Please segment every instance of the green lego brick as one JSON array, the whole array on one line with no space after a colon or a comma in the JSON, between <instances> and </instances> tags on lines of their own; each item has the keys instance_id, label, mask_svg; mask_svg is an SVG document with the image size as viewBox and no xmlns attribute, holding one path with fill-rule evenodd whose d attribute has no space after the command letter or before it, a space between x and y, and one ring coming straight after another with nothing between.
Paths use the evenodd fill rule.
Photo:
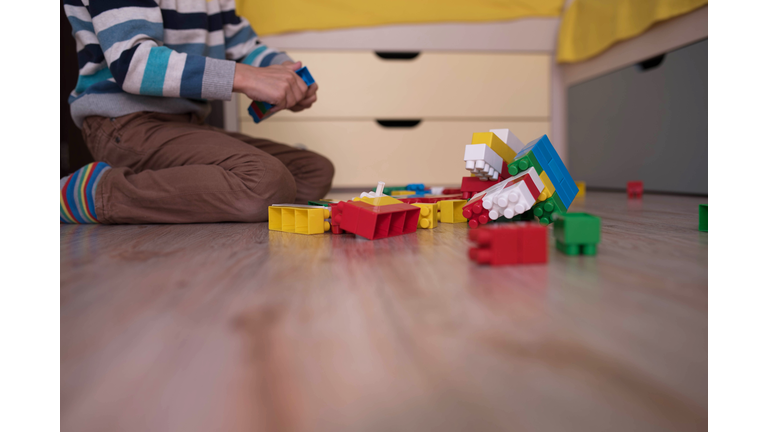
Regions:
<instances>
[{"instance_id":1,"label":"green lego brick","mask_svg":"<svg viewBox=\"0 0 768 432\"><path fill-rule=\"evenodd\" d=\"M543 170L542 166L538 162L532 152L527 152L529 153L519 159L517 159L508 165L508 170L510 175L514 176L528 169L532 166L536 168L537 174L541 174Z\"/></svg>"},{"instance_id":2,"label":"green lego brick","mask_svg":"<svg viewBox=\"0 0 768 432\"><path fill-rule=\"evenodd\" d=\"M531 210L533 215L537 217L542 225L547 225L552 222L552 216L554 212L564 214L568 211L555 191L553 196L542 202L535 204Z\"/></svg>"},{"instance_id":3,"label":"green lego brick","mask_svg":"<svg viewBox=\"0 0 768 432\"><path fill-rule=\"evenodd\" d=\"M386 187L386 185L383 189L383 194L387 195L391 195L392 191L396 191L407 190L405 186L398 186ZM376 187L375 187L370 191L374 192L376 191Z\"/></svg>"},{"instance_id":4,"label":"green lego brick","mask_svg":"<svg viewBox=\"0 0 768 432\"><path fill-rule=\"evenodd\" d=\"M601 218L585 213L568 213L554 215L554 235L557 241L567 246L578 245L595 245L600 242L600 232Z\"/></svg>"},{"instance_id":5,"label":"green lego brick","mask_svg":"<svg viewBox=\"0 0 768 432\"><path fill-rule=\"evenodd\" d=\"M582 245L568 245L556 240L556 248L561 252L569 256L574 255L584 255L591 256L596 255L596 245L592 244Z\"/></svg>"},{"instance_id":6,"label":"green lego brick","mask_svg":"<svg viewBox=\"0 0 768 432\"><path fill-rule=\"evenodd\" d=\"M699 204L699 231L708 232L708 204Z\"/></svg>"}]
</instances>

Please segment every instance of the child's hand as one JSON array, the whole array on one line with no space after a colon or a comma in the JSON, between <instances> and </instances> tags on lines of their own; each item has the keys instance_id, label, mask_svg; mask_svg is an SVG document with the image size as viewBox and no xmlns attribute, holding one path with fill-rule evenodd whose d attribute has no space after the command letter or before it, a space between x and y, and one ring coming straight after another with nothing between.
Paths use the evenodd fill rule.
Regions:
<instances>
[{"instance_id":1,"label":"child's hand","mask_svg":"<svg viewBox=\"0 0 768 432\"><path fill-rule=\"evenodd\" d=\"M317 93L318 87L317 83L313 83L309 88L304 98L295 105L287 108L294 112L299 112L311 107L313 103L317 100ZM301 64L300 62L294 63L290 61L286 61L281 64L285 66L291 67L296 64Z\"/></svg>"},{"instance_id":2,"label":"child's hand","mask_svg":"<svg viewBox=\"0 0 768 432\"><path fill-rule=\"evenodd\" d=\"M308 88L301 78L294 72L301 68L301 62L289 65L275 65L259 68L244 64L238 63L236 67L233 87L233 91L243 93L252 100L266 102L275 106L267 113L270 114L288 108L293 108L307 97Z\"/></svg>"}]
</instances>

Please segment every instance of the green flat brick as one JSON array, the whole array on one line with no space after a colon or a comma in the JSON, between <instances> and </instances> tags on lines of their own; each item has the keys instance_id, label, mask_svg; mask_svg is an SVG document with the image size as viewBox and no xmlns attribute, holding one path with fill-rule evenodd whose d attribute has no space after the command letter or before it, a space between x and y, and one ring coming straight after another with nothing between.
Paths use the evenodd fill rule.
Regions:
<instances>
[{"instance_id":1,"label":"green flat brick","mask_svg":"<svg viewBox=\"0 0 768 432\"><path fill-rule=\"evenodd\" d=\"M535 204L532 209L533 215L537 217L540 223L544 225L549 225L552 221L552 217L553 213L560 213L564 214L568 211L559 197L557 192L555 192L552 197L548 198L546 201Z\"/></svg>"},{"instance_id":2,"label":"green flat brick","mask_svg":"<svg viewBox=\"0 0 768 432\"><path fill-rule=\"evenodd\" d=\"M514 176L528 169L532 166L536 168L537 173L540 174L543 172L543 168L536 159L532 152L528 152L526 155L519 159L517 159L508 165L508 170L510 175Z\"/></svg>"},{"instance_id":3,"label":"green flat brick","mask_svg":"<svg viewBox=\"0 0 768 432\"><path fill-rule=\"evenodd\" d=\"M708 204L699 204L699 231L708 232Z\"/></svg>"}]
</instances>

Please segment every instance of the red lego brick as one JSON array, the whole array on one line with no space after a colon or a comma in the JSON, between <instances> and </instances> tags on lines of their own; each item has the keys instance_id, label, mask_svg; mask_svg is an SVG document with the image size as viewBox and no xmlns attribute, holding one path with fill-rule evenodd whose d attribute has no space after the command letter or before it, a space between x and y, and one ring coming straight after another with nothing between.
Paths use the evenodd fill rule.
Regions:
<instances>
[{"instance_id":1,"label":"red lego brick","mask_svg":"<svg viewBox=\"0 0 768 432\"><path fill-rule=\"evenodd\" d=\"M339 223L334 221L334 216L335 214L339 214L338 210L336 210L336 205L337 207L338 203L329 203L330 209L331 218L330 222L331 226L331 232L334 234L341 234L344 232L341 228L339 224Z\"/></svg>"},{"instance_id":2,"label":"red lego brick","mask_svg":"<svg viewBox=\"0 0 768 432\"><path fill-rule=\"evenodd\" d=\"M452 189L446 188L443 190L443 194L446 195L452 195L461 194L461 189Z\"/></svg>"},{"instance_id":3,"label":"red lego brick","mask_svg":"<svg viewBox=\"0 0 768 432\"><path fill-rule=\"evenodd\" d=\"M471 247L469 251L469 258L479 264L501 265L546 263L548 259L547 254L547 228L535 222L524 222L511 224L498 224L469 231L469 240L479 247Z\"/></svg>"},{"instance_id":4,"label":"red lego brick","mask_svg":"<svg viewBox=\"0 0 768 432\"><path fill-rule=\"evenodd\" d=\"M462 214L468 221L469 227L473 229L488 223L490 219L488 215L489 211L482 206L482 194L478 198L471 201L463 207Z\"/></svg>"},{"instance_id":5,"label":"red lego brick","mask_svg":"<svg viewBox=\"0 0 768 432\"><path fill-rule=\"evenodd\" d=\"M458 193L454 195L444 195L427 197L411 198L402 198L398 197L397 199L402 202L407 204L422 203L434 203L445 200L453 200L463 198Z\"/></svg>"},{"instance_id":6,"label":"red lego brick","mask_svg":"<svg viewBox=\"0 0 768 432\"><path fill-rule=\"evenodd\" d=\"M627 183L627 188L628 198L642 198L643 192L643 181L631 181Z\"/></svg>"},{"instance_id":7,"label":"red lego brick","mask_svg":"<svg viewBox=\"0 0 768 432\"><path fill-rule=\"evenodd\" d=\"M502 180L495 180L497 181L489 180L484 181L477 177L466 176L462 178L462 183L461 187L462 195L462 199L467 199L472 198L474 194L485 190L490 187L499 183Z\"/></svg>"},{"instance_id":8,"label":"red lego brick","mask_svg":"<svg viewBox=\"0 0 768 432\"><path fill-rule=\"evenodd\" d=\"M374 206L361 201L347 201L338 203L335 207L331 225L336 224L343 230L372 240L384 238L415 232L418 226L420 208L407 204L395 204L380 206Z\"/></svg>"}]
</instances>

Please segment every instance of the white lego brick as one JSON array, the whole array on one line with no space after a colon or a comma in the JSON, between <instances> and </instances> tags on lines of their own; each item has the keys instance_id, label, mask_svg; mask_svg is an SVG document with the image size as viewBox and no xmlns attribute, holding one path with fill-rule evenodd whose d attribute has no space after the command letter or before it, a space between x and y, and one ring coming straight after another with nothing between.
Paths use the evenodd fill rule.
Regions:
<instances>
[{"instance_id":1,"label":"white lego brick","mask_svg":"<svg viewBox=\"0 0 768 432\"><path fill-rule=\"evenodd\" d=\"M493 133L497 136L513 150L518 154L526 145L521 141L508 129L492 129L489 131Z\"/></svg>"},{"instance_id":2,"label":"white lego brick","mask_svg":"<svg viewBox=\"0 0 768 432\"><path fill-rule=\"evenodd\" d=\"M531 209L536 201L530 192L527 186L521 181L516 183L510 183L503 189L495 194L489 199L483 198L483 207L489 210L489 219L495 220L502 216L510 219L515 216Z\"/></svg>"},{"instance_id":3,"label":"white lego brick","mask_svg":"<svg viewBox=\"0 0 768 432\"><path fill-rule=\"evenodd\" d=\"M442 195L444 191L445 187L437 187L433 186L432 188L431 186L431 194L434 195Z\"/></svg>"},{"instance_id":4,"label":"white lego brick","mask_svg":"<svg viewBox=\"0 0 768 432\"><path fill-rule=\"evenodd\" d=\"M374 198L383 196L383 191L385 184L385 182L381 181L379 181L375 192L365 192L361 193L360 198Z\"/></svg>"},{"instance_id":5,"label":"white lego brick","mask_svg":"<svg viewBox=\"0 0 768 432\"><path fill-rule=\"evenodd\" d=\"M513 179L517 179L522 177L528 175L534 183L540 195L545 189L544 183L543 182L534 167L532 167L527 170L522 172L515 176L513 176Z\"/></svg>"},{"instance_id":6,"label":"white lego brick","mask_svg":"<svg viewBox=\"0 0 768 432\"><path fill-rule=\"evenodd\" d=\"M464 158L465 164L465 168L481 179L498 179L499 173L502 169L504 162L502 158L485 144L471 144L466 146Z\"/></svg>"}]
</instances>

